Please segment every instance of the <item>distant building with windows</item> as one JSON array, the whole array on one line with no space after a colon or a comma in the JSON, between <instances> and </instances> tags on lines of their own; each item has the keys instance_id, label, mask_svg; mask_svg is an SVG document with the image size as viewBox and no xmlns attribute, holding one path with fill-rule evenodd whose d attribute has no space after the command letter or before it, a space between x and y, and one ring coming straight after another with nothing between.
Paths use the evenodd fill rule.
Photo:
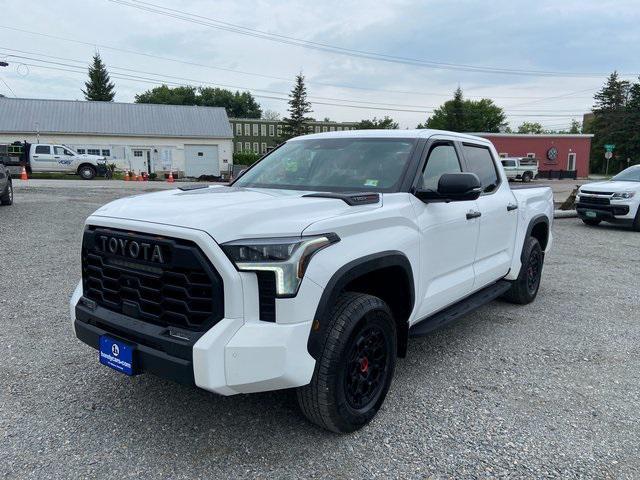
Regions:
<instances>
[{"instance_id":1,"label":"distant building with windows","mask_svg":"<svg viewBox=\"0 0 640 480\"><path fill-rule=\"evenodd\" d=\"M234 152L250 152L260 154L266 153L274 148L281 142L282 133L286 123L282 120L272 120L240 118L229 118L233 132ZM308 123L308 133L319 133L333 131L356 130L356 122L339 122L313 121Z\"/></svg>"}]
</instances>

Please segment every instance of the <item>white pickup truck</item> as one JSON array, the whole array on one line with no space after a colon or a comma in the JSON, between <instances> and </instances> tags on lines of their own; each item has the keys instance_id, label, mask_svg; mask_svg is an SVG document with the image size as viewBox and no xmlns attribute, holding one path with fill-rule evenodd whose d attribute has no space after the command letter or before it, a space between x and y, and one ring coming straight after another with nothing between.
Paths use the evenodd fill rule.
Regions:
<instances>
[{"instance_id":1,"label":"white pickup truck","mask_svg":"<svg viewBox=\"0 0 640 480\"><path fill-rule=\"evenodd\" d=\"M79 175L83 179L89 180L100 174L104 175L107 170L107 158L102 156L79 154L69 147L57 144L33 144L26 142L17 142L9 146L12 161L9 165L14 171L18 167L24 166L28 173L53 172L59 172Z\"/></svg>"},{"instance_id":2,"label":"white pickup truck","mask_svg":"<svg viewBox=\"0 0 640 480\"><path fill-rule=\"evenodd\" d=\"M521 180L526 183L534 179L538 173L538 162L536 159L527 157L506 157L501 159L502 164L506 175L509 180Z\"/></svg>"},{"instance_id":3,"label":"white pickup truck","mask_svg":"<svg viewBox=\"0 0 640 480\"><path fill-rule=\"evenodd\" d=\"M539 290L544 258L552 244L553 198L548 186L511 190L496 151L488 140L468 135L432 130L371 130L315 134L294 138L263 157L229 186L198 185L117 200L98 209L86 221L82 243L82 277L70 301L71 322L77 338L99 351L96 360L128 376L147 372L224 395L297 387L300 409L313 423L335 432L352 432L371 420L382 405L392 380L397 358L406 356L409 337L424 335L498 297L520 304L532 303Z\"/></svg>"}]
</instances>

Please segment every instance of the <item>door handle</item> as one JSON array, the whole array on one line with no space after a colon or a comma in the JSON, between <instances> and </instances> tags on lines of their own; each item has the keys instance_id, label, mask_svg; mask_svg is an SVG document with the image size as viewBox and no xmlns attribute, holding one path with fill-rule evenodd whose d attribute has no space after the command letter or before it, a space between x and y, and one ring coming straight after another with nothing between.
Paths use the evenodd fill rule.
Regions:
<instances>
[{"instance_id":1,"label":"door handle","mask_svg":"<svg viewBox=\"0 0 640 480\"><path fill-rule=\"evenodd\" d=\"M481 216L481 212L477 211L469 211L466 215L467 220L469 220L480 217Z\"/></svg>"},{"instance_id":2,"label":"door handle","mask_svg":"<svg viewBox=\"0 0 640 480\"><path fill-rule=\"evenodd\" d=\"M39 156L37 155L33 155L33 158L39 158Z\"/></svg>"},{"instance_id":3,"label":"door handle","mask_svg":"<svg viewBox=\"0 0 640 480\"><path fill-rule=\"evenodd\" d=\"M55 159L59 159L61 157L58 156L54 156Z\"/></svg>"},{"instance_id":4,"label":"door handle","mask_svg":"<svg viewBox=\"0 0 640 480\"><path fill-rule=\"evenodd\" d=\"M512 211L518 209L518 205L516 204L511 203L507 205L507 211Z\"/></svg>"}]
</instances>

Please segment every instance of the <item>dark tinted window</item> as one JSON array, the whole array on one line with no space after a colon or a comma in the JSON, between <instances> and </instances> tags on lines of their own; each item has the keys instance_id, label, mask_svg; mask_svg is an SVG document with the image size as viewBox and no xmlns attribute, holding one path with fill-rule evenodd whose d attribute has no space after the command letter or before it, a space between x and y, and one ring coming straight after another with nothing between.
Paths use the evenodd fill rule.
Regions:
<instances>
[{"instance_id":1,"label":"dark tinted window","mask_svg":"<svg viewBox=\"0 0 640 480\"><path fill-rule=\"evenodd\" d=\"M464 145L463 148L465 158L467 162L469 171L476 174L479 178L484 192L489 192L494 191L497 187L499 182L497 173L494 162L489 149L485 147L481 147L468 145Z\"/></svg>"},{"instance_id":2,"label":"dark tinted window","mask_svg":"<svg viewBox=\"0 0 640 480\"><path fill-rule=\"evenodd\" d=\"M423 173L422 184L423 189L437 190L439 180L442 174L447 173L452 173L461 172L459 160L453 145L449 144L440 144L433 147L430 151L425 169Z\"/></svg>"},{"instance_id":3,"label":"dark tinted window","mask_svg":"<svg viewBox=\"0 0 640 480\"><path fill-rule=\"evenodd\" d=\"M36 145L35 153L38 154L49 154L51 153L50 146L44 145L38 145L37 147Z\"/></svg>"}]
</instances>

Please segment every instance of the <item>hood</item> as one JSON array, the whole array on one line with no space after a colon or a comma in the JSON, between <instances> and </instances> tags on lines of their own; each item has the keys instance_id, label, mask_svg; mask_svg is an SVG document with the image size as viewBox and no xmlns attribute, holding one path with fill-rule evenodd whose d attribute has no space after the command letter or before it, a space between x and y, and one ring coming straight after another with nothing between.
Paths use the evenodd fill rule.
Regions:
<instances>
[{"instance_id":1,"label":"hood","mask_svg":"<svg viewBox=\"0 0 640 480\"><path fill-rule=\"evenodd\" d=\"M307 227L315 222L336 216L350 214L381 207L382 203L358 206L350 206L340 199L304 197L302 196L313 192L271 189L244 188L220 186L210 186L205 188L183 191L178 189L152 193L116 200L98 209L92 217L107 217L157 223L206 231L219 243L245 238L297 236Z\"/></svg>"},{"instance_id":2,"label":"hood","mask_svg":"<svg viewBox=\"0 0 640 480\"><path fill-rule=\"evenodd\" d=\"M586 184L581 186L580 189L583 193L584 190L598 192L613 192L636 191L640 190L640 182L624 181L601 181L603 182L598 182Z\"/></svg>"}]
</instances>

